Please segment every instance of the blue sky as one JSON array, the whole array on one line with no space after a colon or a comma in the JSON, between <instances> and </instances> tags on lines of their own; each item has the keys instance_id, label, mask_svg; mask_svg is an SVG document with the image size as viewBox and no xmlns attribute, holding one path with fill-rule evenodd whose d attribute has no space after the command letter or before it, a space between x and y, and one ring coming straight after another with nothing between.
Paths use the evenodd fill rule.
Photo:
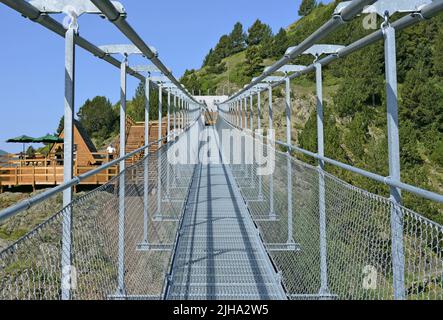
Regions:
<instances>
[{"instance_id":1,"label":"blue sky","mask_svg":"<svg viewBox=\"0 0 443 320\"><path fill-rule=\"evenodd\" d=\"M16 144L7 144L4 140L23 134L38 136L54 132L63 113L64 49L64 42L62 38L39 25L24 18L10 8L0 4L0 30L3 45L0 51L1 70L0 79L0 149L12 152L19 152L23 146ZM281 27L286 27L298 19L297 12L301 0L211 0L161 1L121 0L128 14L127 20L146 42L158 49L161 60L172 69L175 76L180 77L186 69L199 68L205 55L217 42L220 36L230 32L234 24L239 20L247 28L258 18L270 25L275 32ZM119 98L119 76L118 69L78 48L76 64L76 112L86 99L99 95L107 96L114 104ZM97 45L128 42L111 23L96 16L82 16L79 22L81 35ZM132 97L138 83L136 79L128 77L128 97ZM131 58L130 63L141 63L141 58Z\"/></svg>"}]
</instances>

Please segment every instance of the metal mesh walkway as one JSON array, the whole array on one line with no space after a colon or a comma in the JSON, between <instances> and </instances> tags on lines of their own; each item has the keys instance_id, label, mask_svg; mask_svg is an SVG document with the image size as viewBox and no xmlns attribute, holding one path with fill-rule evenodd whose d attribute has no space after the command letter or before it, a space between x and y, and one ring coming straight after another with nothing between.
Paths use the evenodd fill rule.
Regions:
<instances>
[{"instance_id":1,"label":"metal mesh walkway","mask_svg":"<svg viewBox=\"0 0 443 320\"><path fill-rule=\"evenodd\" d=\"M222 164L199 164L195 171L180 231L180 235L177 245L172 270L171 285L167 295L168 299L285 299L286 296L280 283L279 277L273 266L260 238L258 230L252 220L245 203L235 182L230 168Z\"/></svg>"}]
</instances>

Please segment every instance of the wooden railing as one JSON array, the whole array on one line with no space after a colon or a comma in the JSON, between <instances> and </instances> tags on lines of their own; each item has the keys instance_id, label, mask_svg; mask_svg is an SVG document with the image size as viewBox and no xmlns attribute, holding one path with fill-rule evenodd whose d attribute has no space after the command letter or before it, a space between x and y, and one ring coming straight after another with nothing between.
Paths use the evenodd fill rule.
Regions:
<instances>
[{"instance_id":1,"label":"wooden railing","mask_svg":"<svg viewBox=\"0 0 443 320\"><path fill-rule=\"evenodd\" d=\"M57 185L63 183L63 159L56 159L53 155L49 157L40 157L20 159L18 155L9 155L1 159L4 161L0 167L0 188L7 186L17 186L26 185L34 187L38 185ZM112 155L104 153L94 153L95 162L87 165L79 166L74 160L73 175L77 176L94 169L112 160ZM118 174L118 167L114 166L82 181L81 184L90 185L98 185L106 183L111 179Z\"/></svg>"}]
</instances>

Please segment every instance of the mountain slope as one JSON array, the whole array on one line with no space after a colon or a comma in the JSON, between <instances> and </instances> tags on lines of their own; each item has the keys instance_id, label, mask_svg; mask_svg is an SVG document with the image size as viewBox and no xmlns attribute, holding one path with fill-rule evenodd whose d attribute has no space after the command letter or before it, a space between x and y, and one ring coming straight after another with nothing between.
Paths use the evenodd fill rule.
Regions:
<instances>
[{"instance_id":1,"label":"mountain slope","mask_svg":"<svg viewBox=\"0 0 443 320\"><path fill-rule=\"evenodd\" d=\"M402 180L435 192L443 193L443 126L443 15L434 18L398 33L397 47ZM325 147L327 156L358 167L387 176L388 169L383 43L379 42L336 62L324 68L325 130ZM229 87L229 92L233 93L251 81L252 76L245 73L249 64L248 47L243 51L224 58L225 70L217 74L206 66L199 70L190 70L183 78L184 83L193 85L195 91L201 90L206 95L208 88L211 94L220 94ZM316 150L315 84L312 73L292 81L293 137L293 143L311 151ZM302 41L330 18L336 3L314 9L312 13L287 27L288 46L294 46ZM372 32L363 28L362 17L358 17L321 42L347 45ZM422 213L433 220L443 223L443 206L404 192L404 202L407 207ZM328 166L328 171L355 185L384 196L389 194L388 187L334 167ZM284 88L280 87L274 90L275 126L278 138L284 141ZM263 126L267 127L267 94L262 93ZM296 59L293 63L306 65L312 63L312 58L304 56ZM261 59L260 64L264 66L272 64L278 57ZM297 155L306 161L314 163L311 159Z\"/></svg>"}]
</instances>

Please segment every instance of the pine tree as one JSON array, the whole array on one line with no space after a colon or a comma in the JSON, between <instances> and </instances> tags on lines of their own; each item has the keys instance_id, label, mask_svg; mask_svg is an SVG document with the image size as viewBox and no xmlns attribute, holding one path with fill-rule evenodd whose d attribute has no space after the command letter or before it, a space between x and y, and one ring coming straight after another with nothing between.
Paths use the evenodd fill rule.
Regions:
<instances>
[{"instance_id":1,"label":"pine tree","mask_svg":"<svg viewBox=\"0 0 443 320\"><path fill-rule=\"evenodd\" d=\"M302 0L302 2L298 11L298 15L301 16L306 16L312 12L312 10L316 8L317 7L317 3L316 0Z\"/></svg>"},{"instance_id":2,"label":"pine tree","mask_svg":"<svg viewBox=\"0 0 443 320\"><path fill-rule=\"evenodd\" d=\"M246 41L249 46L259 45L264 41L268 40L273 37L272 33L272 29L269 26L269 25L262 23L258 18L254 23L248 30L248 36Z\"/></svg>"},{"instance_id":3,"label":"pine tree","mask_svg":"<svg viewBox=\"0 0 443 320\"><path fill-rule=\"evenodd\" d=\"M216 46L214 51L217 52L217 53L222 59L227 57L231 55L232 53L232 43L230 37L227 35L223 35L219 40L218 44Z\"/></svg>"},{"instance_id":4,"label":"pine tree","mask_svg":"<svg viewBox=\"0 0 443 320\"><path fill-rule=\"evenodd\" d=\"M232 49L232 53L236 53L244 50L245 48L246 35L244 33L242 24L239 22L237 22L234 27L232 32L231 32L229 36L231 43Z\"/></svg>"},{"instance_id":5,"label":"pine tree","mask_svg":"<svg viewBox=\"0 0 443 320\"><path fill-rule=\"evenodd\" d=\"M400 113L401 119L411 120L415 128L422 131L426 131L432 125L438 126L438 130L443 131L443 94L440 88L435 84L434 80L430 78L429 69L424 66L422 62L419 62L416 67L408 72L404 83L400 91L401 104Z\"/></svg>"},{"instance_id":6,"label":"pine tree","mask_svg":"<svg viewBox=\"0 0 443 320\"><path fill-rule=\"evenodd\" d=\"M114 131L118 122L118 115L113 110L111 102L105 97L101 96L97 96L91 100L88 99L79 110L77 114L79 121L88 134L90 136L100 140L107 139Z\"/></svg>"},{"instance_id":7,"label":"pine tree","mask_svg":"<svg viewBox=\"0 0 443 320\"><path fill-rule=\"evenodd\" d=\"M262 59L260 55L260 51L258 46L251 46L247 49L246 53L245 70L244 74L249 77L253 77L259 75L262 71L263 70Z\"/></svg>"},{"instance_id":8,"label":"pine tree","mask_svg":"<svg viewBox=\"0 0 443 320\"><path fill-rule=\"evenodd\" d=\"M289 46L288 40L287 33L285 29L281 28L274 38L273 40L272 51L272 55L275 57L281 57L286 51Z\"/></svg>"}]
</instances>

